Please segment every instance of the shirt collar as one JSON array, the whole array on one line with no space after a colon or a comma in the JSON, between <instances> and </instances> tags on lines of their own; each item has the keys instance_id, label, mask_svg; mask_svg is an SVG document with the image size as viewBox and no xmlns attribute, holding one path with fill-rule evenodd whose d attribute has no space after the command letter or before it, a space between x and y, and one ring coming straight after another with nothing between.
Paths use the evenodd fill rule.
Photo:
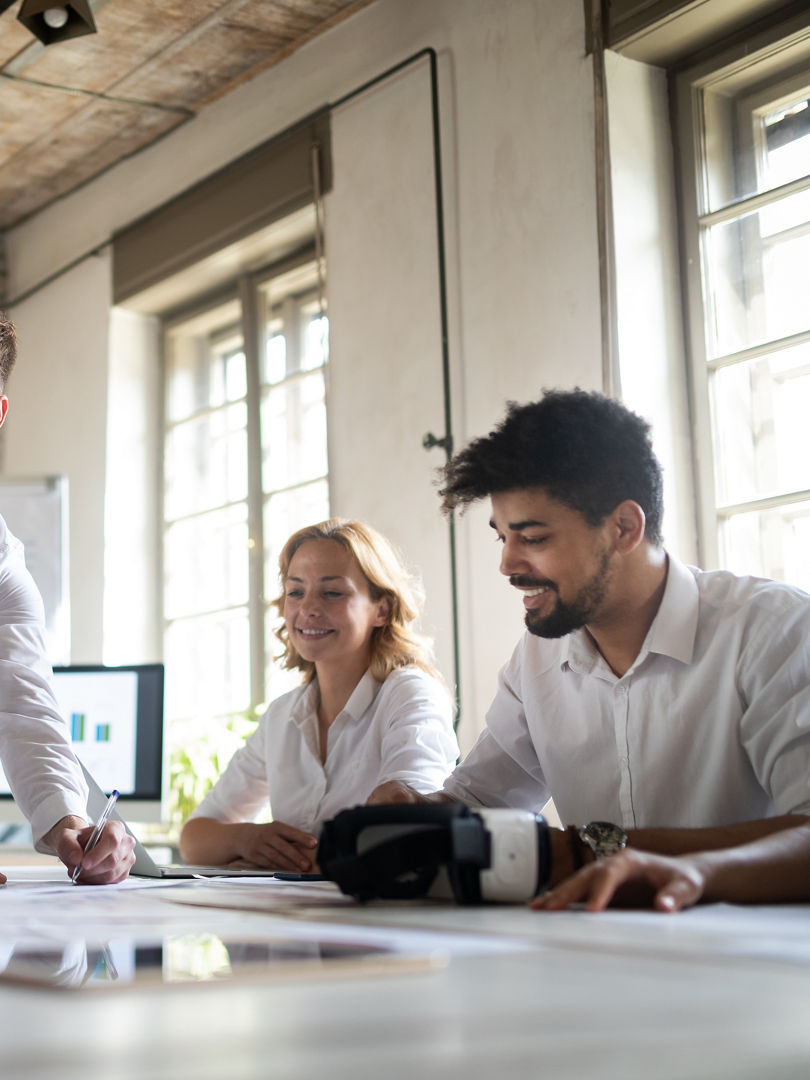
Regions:
<instances>
[{"instance_id":1,"label":"shirt collar","mask_svg":"<svg viewBox=\"0 0 810 1080\"><path fill-rule=\"evenodd\" d=\"M300 694L290 714L291 720L300 728L304 727L311 718L316 717L318 700L317 683L313 680L301 688Z\"/></svg>"},{"instance_id":2,"label":"shirt collar","mask_svg":"<svg viewBox=\"0 0 810 1080\"><path fill-rule=\"evenodd\" d=\"M371 674L370 670L367 670L352 693L342 712L351 716L353 720L358 720L366 713L373 703L382 684L376 681Z\"/></svg>"},{"instance_id":3,"label":"shirt collar","mask_svg":"<svg viewBox=\"0 0 810 1080\"><path fill-rule=\"evenodd\" d=\"M650 652L668 656L683 663L690 663L693 656L699 611L699 594L696 579L688 567L668 555L667 579L661 603L633 668ZM601 667L609 669L590 636L584 628L570 634L563 640L560 652L560 664L583 673L592 672Z\"/></svg>"},{"instance_id":4,"label":"shirt collar","mask_svg":"<svg viewBox=\"0 0 810 1080\"><path fill-rule=\"evenodd\" d=\"M699 615L699 594L697 582L694 575L687 566L668 555L668 568L666 585L663 597L642 649L642 654L653 652L667 656L686 664L692 662Z\"/></svg>"},{"instance_id":5,"label":"shirt collar","mask_svg":"<svg viewBox=\"0 0 810 1080\"><path fill-rule=\"evenodd\" d=\"M358 683L349 698L340 715L346 714L356 721L366 713L373 703L382 684L376 681L368 669ZM305 686L291 714L291 719L300 728L306 725L309 719L317 715L318 695L317 682L314 680Z\"/></svg>"}]
</instances>

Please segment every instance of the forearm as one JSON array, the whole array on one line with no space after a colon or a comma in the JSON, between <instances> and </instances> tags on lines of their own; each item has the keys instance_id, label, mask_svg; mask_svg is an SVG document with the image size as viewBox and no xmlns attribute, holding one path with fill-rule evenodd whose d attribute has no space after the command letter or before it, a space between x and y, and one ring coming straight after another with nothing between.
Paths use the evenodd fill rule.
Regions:
<instances>
[{"instance_id":1,"label":"forearm","mask_svg":"<svg viewBox=\"0 0 810 1080\"><path fill-rule=\"evenodd\" d=\"M778 817L718 827L687 829L669 828L628 830L628 847L666 856L695 855L707 856L711 852L767 840L771 836L789 833L799 826L810 823L810 818L797 815L785 815ZM565 880L583 866L595 861L592 852L579 839L575 828L551 829L551 885L555 886ZM719 875L723 870L725 863L720 859L706 862Z\"/></svg>"},{"instance_id":2,"label":"forearm","mask_svg":"<svg viewBox=\"0 0 810 1080\"><path fill-rule=\"evenodd\" d=\"M244 856L244 839L245 823L224 823L211 818L199 817L187 821L181 832L179 846L181 855L185 862L208 864L216 866L225 865Z\"/></svg>"},{"instance_id":3,"label":"forearm","mask_svg":"<svg viewBox=\"0 0 810 1080\"><path fill-rule=\"evenodd\" d=\"M668 828L637 829L628 831L628 846L651 852L670 856L712 851L750 843L794 827L810 823L810 818L799 815L783 815L776 817L715 827L690 829Z\"/></svg>"},{"instance_id":4,"label":"forearm","mask_svg":"<svg viewBox=\"0 0 810 1080\"><path fill-rule=\"evenodd\" d=\"M749 843L724 851L699 852L692 860L705 880L703 899L707 901L725 901L735 903L759 903L804 902L810 900L810 827L806 826L784 829Z\"/></svg>"}]
</instances>

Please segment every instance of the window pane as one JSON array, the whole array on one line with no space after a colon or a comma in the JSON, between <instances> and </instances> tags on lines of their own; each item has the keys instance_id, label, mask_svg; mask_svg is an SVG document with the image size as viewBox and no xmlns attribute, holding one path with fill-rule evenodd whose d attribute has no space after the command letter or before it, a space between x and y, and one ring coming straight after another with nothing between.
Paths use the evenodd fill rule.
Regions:
<instances>
[{"instance_id":1,"label":"window pane","mask_svg":"<svg viewBox=\"0 0 810 1080\"><path fill-rule=\"evenodd\" d=\"M327 471L325 384L323 372L319 371L312 374L300 377L263 393L261 408L261 419L263 442L262 486L264 491L269 492L325 475Z\"/></svg>"},{"instance_id":2,"label":"window pane","mask_svg":"<svg viewBox=\"0 0 810 1080\"><path fill-rule=\"evenodd\" d=\"M265 348L264 369L261 376L263 384L272 384L282 381L286 375L286 338L282 332L273 332L268 335Z\"/></svg>"},{"instance_id":3,"label":"window pane","mask_svg":"<svg viewBox=\"0 0 810 1080\"><path fill-rule=\"evenodd\" d=\"M733 77L714 83L704 94L705 137L704 147L708 168L706 188L707 204L703 211L714 211L735 201L770 190L810 174L810 98L806 89L795 92L785 100L759 106L740 93Z\"/></svg>"},{"instance_id":4,"label":"window pane","mask_svg":"<svg viewBox=\"0 0 810 1080\"><path fill-rule=\"evenodd\" d=\"M248 530L246 505L240 504L177 522L167 529L165 539L165 581L164 602L166 618L171 618L246 603L248 596Z\"/></svg>"},{"instance_id":5,"label":"window pane","mask_svg":"<svg viewBox=\"0 0 810 1080\"><path fill-rule=\"evenodd\" d=\"M711 386L716 455L717 500L721 504L733 504L783 492L792 492L810 487L808 467L810 400L810 348L809 344L718 370L713 374Z\"/></svg>"},{"instance_id":6,"label":"window pane","mask_svg":"<svg viewBox=\"0 0 810 1080\"><path fill-rule=\"evenodd\" d=\"M710 228L705 235L708 335L709 353L713 357L729 354L763 342L788 336L810 329L810 305L807 301L807 269L810 265L810 195L810 190L782 199L744 218Z\"/></svg>"},{"instance_id":7,"label":"window pane","mask_svg":"<svg viewBox=\"0 0 810 1080\"><path fill-rule=\"evenodd\" d=\"M312 370L323 365L328 357L328 319L314 314L309 310L305 309L304 314L304 338L301 365L301 370Z\"/></svg>"},{"instance_id":8,"label":"window pane","mask_svg":"<svg viewBox=\"0 0 810 1080\"><path fill-rule=\"evenodd\" d=\"M238 403L177 425L167 432L165 447L165 517L171 520L245 498L247 493L247 468L246 407L244 403Z\"/></svg>"},{"instance_id":9,"label":"window pane","mask_svg":"<svg viewBox=\"0 0 810 1080\"><path fill-rule=\"evenodd\" d=\"M736 515L722 525L720 532L723 566L737 573L767 577L788 582L810 592L810 504L802 503L770 510Z\"/></svg>"},{"instance_id":10,"label":"window pane","mask_svg":"<svg viewBox=\"0 0 810 1080\"><path fill-rule=\"evenodd\" d=\"M293 490L273 495L265 502L264 517L265 564L266 598L275 598L280 589L278 573L278 558L283 547L290 535L299 528L322 521L329 517L329 504L328 485L325 479Z\"/></svg>"},{"instance_id":11,"label":"window pane","mask_svg":"<svg viewBox=\"0 0 810 1080\"><path fill-rule=\"evenodd\" d=\"M784 184L810 173L810 99L803 95L784 106L758 116L760 152L759 189L765 190Z\"/></svg>"},{"instance_id":12,"label":"window pane","mask_svg":"<svg viewBox=\"0 0 810 1080\"><path fill-rule=\"evenodd\" d=\"M170 329L166 337L166 415L169 422L185 419L201 411L244 398L246 391L245 359L239 324L240 307L237 301L230 301Z\"/></svg>"},{"instance_id":13,"label":"window pane","mask_svg":"<svg viewBox=\"0 0 810 1080\"><path fill-rule=\"evenodd\" d=\"M168 626L164 639L166 671L166 715L173 719L223 716L246 710L249 706L249 634L247 610L243 608L174 622Z\"/></svg>"}]
</instances>

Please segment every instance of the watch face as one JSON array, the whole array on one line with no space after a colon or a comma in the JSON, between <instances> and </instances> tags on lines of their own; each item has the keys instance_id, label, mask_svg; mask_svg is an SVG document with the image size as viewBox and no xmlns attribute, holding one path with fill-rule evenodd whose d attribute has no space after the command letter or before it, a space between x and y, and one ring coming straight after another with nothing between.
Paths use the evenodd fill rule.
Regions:
<instances>
[{"instance_id":1,"label":"watch face","mask_svg":"<svg viewBox=\"0 0 810 1080\"><path fill-rule=\"evenodd\" d=\"M622 829L613 823L598 821L589 822L585 827L586 831L592 838L598 842L618 843L626 840L626 835Z\"/></svg>"},{"instance_id":2,"label":"watch face","mask_svg":"<svg viewBox=\"0 0 810 1080\"><path fill-rule=\"evenodd\" d=\"M583 842L589 846L596 856L600 856L616 852L624 848L627 843L627 834L622 828L610 822L598 821L592 821L583 827L580 832L580 836Z\"/></svg>"}]
</instances>

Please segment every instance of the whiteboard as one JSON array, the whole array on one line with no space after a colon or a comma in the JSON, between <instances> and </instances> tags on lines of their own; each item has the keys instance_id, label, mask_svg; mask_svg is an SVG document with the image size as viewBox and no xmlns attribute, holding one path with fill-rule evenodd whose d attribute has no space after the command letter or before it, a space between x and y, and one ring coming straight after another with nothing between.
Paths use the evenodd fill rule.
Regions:
<instances>
[{"instance_id":1,"label":"whiteboard","mask_svg":"<svg viewBox=\"0 0 810 1080\"><path fill-rule=\"evenodd\" d=\"M70 662L70 634L68 568L68 481L63 475L31 479L0 478L0 512L9 529L24 544L26 565L41 593L45 610L46 640L51 664L66 664Z\"/></svg>"}]
</instances>

